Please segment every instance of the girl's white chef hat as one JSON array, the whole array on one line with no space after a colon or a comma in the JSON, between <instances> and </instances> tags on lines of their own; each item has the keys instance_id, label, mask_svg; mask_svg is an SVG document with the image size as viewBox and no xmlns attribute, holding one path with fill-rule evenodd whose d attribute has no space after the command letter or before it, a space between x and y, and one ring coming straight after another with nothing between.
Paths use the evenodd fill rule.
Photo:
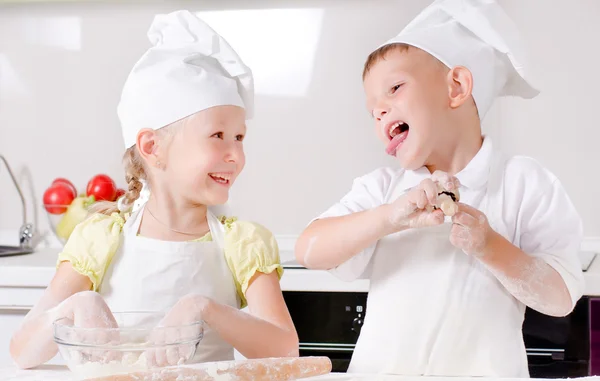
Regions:
<instances>
[{"instance_id":1,"label":"girl's white chef hat","mask_svg":"<svg viewBox=\"0 0 600 381\"><path fill-rule=\"evenodd\" d=\"M131 71L125 83L117 110L121 124L125 147L128 148L136 144L137 133L143 128L158 129L202 110L221 105L233 105L245 108L247 120L252 117L254 91L252 71L225 40L203 21L188 11L177 11L172 13L156 15L147 35L153 46L140 58Z\"/></svg>"}]
</instances>

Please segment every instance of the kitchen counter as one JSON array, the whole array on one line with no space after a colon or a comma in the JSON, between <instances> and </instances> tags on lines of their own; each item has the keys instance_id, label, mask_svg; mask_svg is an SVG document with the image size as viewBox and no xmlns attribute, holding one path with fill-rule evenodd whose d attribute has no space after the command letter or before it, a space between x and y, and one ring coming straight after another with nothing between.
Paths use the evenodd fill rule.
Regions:
<instances>
[{"instance_id":1,"label":"kitchen counter","mask_svg":"<svg viewBox=\"0 0 600 381\"><path fill-rule=\"evenodd\" d=\"M37 288L45 288L54 275L58 248L41 250L32 254L9 257L0 257L0 288L24 288L32 291ZM341 292L367 292L369 288L369 280L358 280L351 282L345 282L338 279L326 271L291 268L286 268L280 285L284 291L318 291ZM600 255L595 258L586 272L584 272L585 284L584 295L593 296L600 296ZM7 294L0 291L0 305L6 305L4 298ZM35 301L26 300L20 300L21 305L32 305Z\"/></svg>"},{"instance_id":2,"label":"kitchen counter","mask_svg":"<svg viewBox=\"0 0 600 381\"><path fill-rule=\"evenodd\" d=\"M0 287L46 287L50 282L56 270L56 263L59 249L53 248L48 249L42 249L31 254L4 257L0 257Z\"/></svg>"},{"instance_id":3,"label":"kitchen counter","mask_svg":"<svg viewBox=\"0 0 600 381\"><path fill-rule=\"evenodd\" d=\"M340 292L368 292L369 286L369 281L365 279L361 279L351 282L347 282L339 280L327 271L300 269L287 269L286 267L281 283L282 290L287 291L317 291ZM589 296L600 296L600 254L592 263L588 270L584 272L585 287L584 291L584 295Z\"/></svg>"},{"instance_id":4,"label":"kitchen counter","mask_svg":"<svg viewBox=\"0 0 600 381\"><path fill-rule=\"evenodd\" d=\"M5 320L0 320L7 334L16 328L24 315L39 299L54 275L58 249L43 249L33 254L10 257L0 257L0 318L5 314ZM309 270L300 268L286 268L281 283L283 291L351 292L368 292L369 286L369 280L359 280L352 282L342 282L326 271ZM63 366L48 365L32 370L26 371L18 370L12 366L6 366L12 363L7 353L1 353L4 348L0 348L0 380L18 380L29 381L46 380L50 381L54 380L75 381L68 370ZM339 381L395 380L402 381L423 381L424 378L413 377L360 375L333 374L310 379L310 381L324 380ZM590 296L600 296L600 256L598 256L584 274L586 284L584 294ZM0 344L8 342L9 336L3 338L0 331ZM434 378L426 377L427 381L431 380L449 381L445 378ZM600 381L600 377L595 377L594 381ZM487 381L478 377L476 381ZM450 381L462 381L454 378ZM57 361L59 365L65 362Z\"/></svg>"},{"instance_id":5,"label":"kitchen counter","mask_svg":"<svg viewBox=\"0 0 600 381\"><path fill-rule=\"evenodd\" d=\"M365 279L360 279L350 282L346 282L338 279L327 271L313 270L308 270L292 262L291 268L286 268L286 263L284 262L285 271L281 283L282 290L287 291L337 292L368 292L369 288L369 280ZM586 263L585 267L587 270L583 272L585 284L584 296L600 296L600 253L594 257L589 256L590 251L581 252L581 262ZM596 250L593 252L599 252L600 250Z\"/></svg>"},{"instance_id":6,"label":"kitchen counter","mask_svg":"<svg viewBox=\"0 0 600 381\"><path fill-rule=\"evenodd\" d=\"M306 381L495 381L500 380L505 381L546 380L546 379L493 378L483 377L427 377L405 376L379 375L332 373L327 375L302 379ZM13 367L0 368L0 380L29 381L37 381L41 380L48 381L76 381L67 368L63 366L44 366L31 370L18 370ZM581 381L600 381L600 376L591 376L593 377L571 378L568 380Z\"/></svg>"},{"instance_id":7,"label":"kitchen counter","mask_svg":"<svg viewBox=\"0 0 600 381\"><path fill-rule=\"evenodd\" d=\"M303 379L306 381L386 381L496 381L500 380L505 381L543 381L549 381L549 379L523 378L503 378L481 377L436 377L414 376L375 375L363 374L352 374L332 373L332 374L311 378ZM580 381L600 381L600 376L592 376L590 377L570 378L567 380Z\"/></svg>"}]
</instances>

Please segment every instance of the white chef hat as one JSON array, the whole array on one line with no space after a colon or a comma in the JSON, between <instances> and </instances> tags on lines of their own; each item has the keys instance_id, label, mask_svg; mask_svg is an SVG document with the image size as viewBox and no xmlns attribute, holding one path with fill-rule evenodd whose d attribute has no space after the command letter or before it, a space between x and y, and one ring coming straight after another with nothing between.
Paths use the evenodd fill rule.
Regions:
<instances>
[{"instance_id":1,"label":"white chef hat","mask_svg":"<svg viewBox=\"0 0 600 381\"><path fill-rule=\"evenodd\" d=\"M448 67L463 66L471 71L473 78L473 95L481 120L491 106L496 97L512 95L524 98L533 98L540 93L532 86L525 73L525 59L524 48L521 44L519 33L515 24L494 0L436 0L407 25L397 36L386 42L383 46L395 43L402 43L419 48L429 53Z\"/></svg>"},{"instance_id":2,"label":"white chef hat","mask_svg":"<svg viewBox=\"0 0 600 381\"><path fill-rule=\"evenodd\" d=\"M252 117L254 92L252 71L224 39L199 18L188 11L177 11L172 13L156 15L147 35L153 46L146 52L134 66L125 83L117 111L121 122L123 138L126 148L133 146L136 142L137 133L143 128L158 129L202 110L221 105L233 105L245 108L247 120Z\"/></svg>"}]
</instances>

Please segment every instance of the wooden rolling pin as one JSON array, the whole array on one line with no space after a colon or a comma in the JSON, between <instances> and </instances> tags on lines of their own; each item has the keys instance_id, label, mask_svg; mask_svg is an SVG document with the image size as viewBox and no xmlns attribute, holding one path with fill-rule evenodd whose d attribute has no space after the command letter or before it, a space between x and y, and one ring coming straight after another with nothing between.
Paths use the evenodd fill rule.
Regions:
<instances>
[{"instance_id":1,"label":"wooden rolling pin","mask_svg":"<svg viewBox=\"0 0 600 381\"><path fill-rule=\"evenodd\" d=\"M205 363L162 368L125 374L89 379L86 381L154 381L158 380L165 381L214 381L221 380L244 381L286 381L318 376L330 373L332 368L331 360L326 357L300 357L298 358L273 358Z\"/></svg>"}]
</instances>

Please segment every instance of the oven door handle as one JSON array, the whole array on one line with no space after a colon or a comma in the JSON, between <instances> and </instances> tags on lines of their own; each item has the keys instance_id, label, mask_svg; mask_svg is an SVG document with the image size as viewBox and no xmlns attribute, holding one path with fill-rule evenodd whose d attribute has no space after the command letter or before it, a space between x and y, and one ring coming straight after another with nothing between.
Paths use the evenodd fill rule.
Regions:
<instances>
[{"instance_id":1,"label":"oven door handle","mask_svg":"<svg viewBox=\"0 0 600 381\"><path fill-rule=\"evenodd\" d=\"M352 348L346 348L326 347L310 347L306 346L306 347L301 346L300 345L299 350L310 350L314 351L331 352L346 352L350 353L354 351L354 349Z\"/></svg>"},{"instance_id":2,"label":"oven door handle","mask_svg":"<svg viewBox=\"0 0 600 381\"><path fill-rule=\"evenodd\" d=\"M527 356L536 357L549 357L553 359L554 360L564 360L565 358L565 353L564 349L541 349L533 348L525 351Z\"/></svg>"},{"instance_id":3,"label":"oven door handle","mask_svg":"<svg viewBox=\"0 0 600 381\"><path fill-rule=\"evenodd\" d=\"M348 352L350 353L354 351L356 345L348 344L335 344L313 343L299 343L299 350L321 351L328 352Z\"/></svg>"}]
</instances>

